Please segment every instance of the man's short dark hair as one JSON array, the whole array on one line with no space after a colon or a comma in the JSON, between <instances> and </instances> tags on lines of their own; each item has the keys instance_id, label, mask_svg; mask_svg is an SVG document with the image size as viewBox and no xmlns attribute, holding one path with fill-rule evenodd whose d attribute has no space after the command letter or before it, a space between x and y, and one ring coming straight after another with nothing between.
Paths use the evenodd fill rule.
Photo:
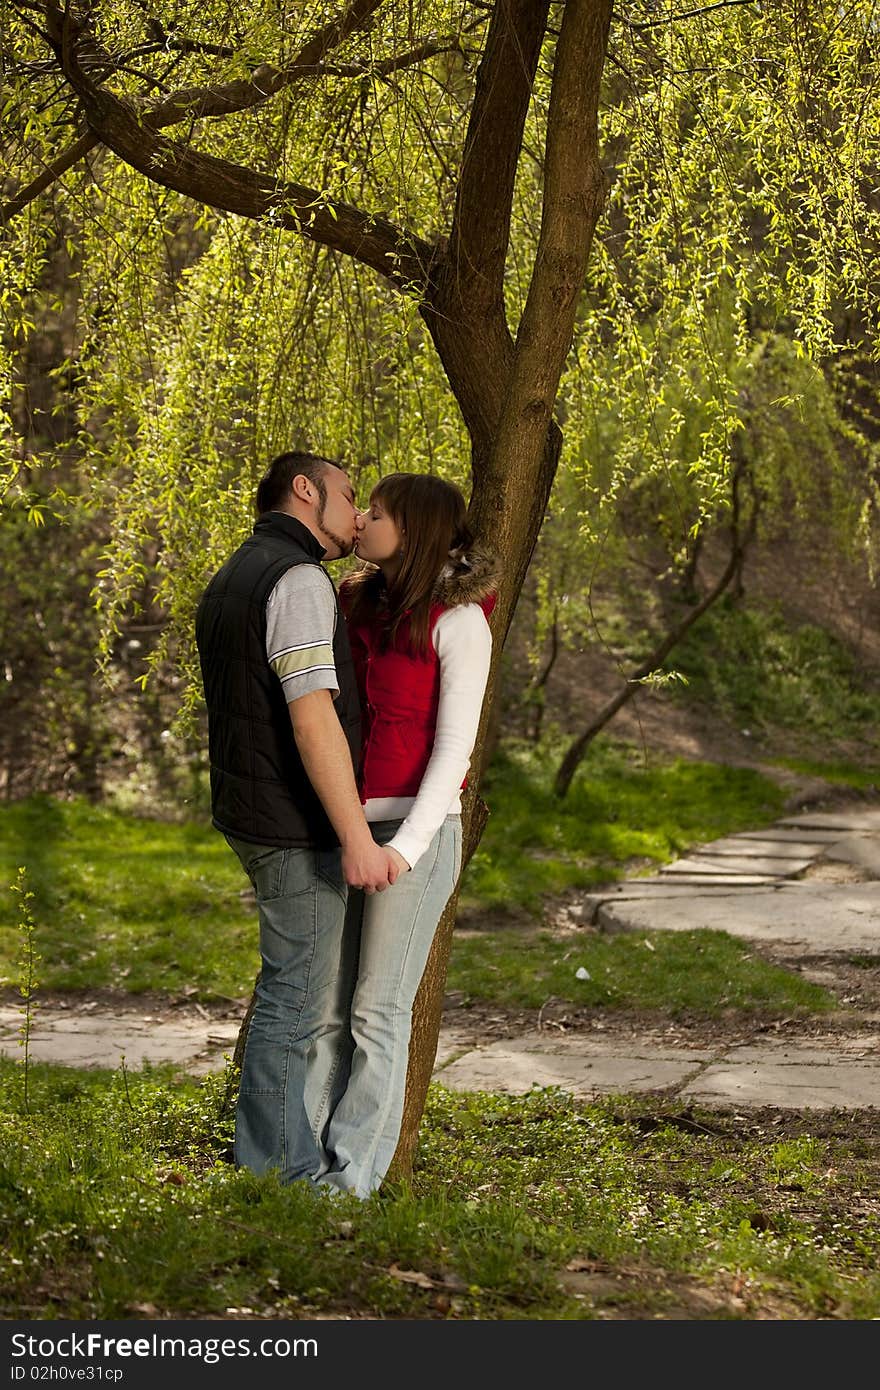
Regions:
<instances>
[{"instance_id":1,"label":"man's short dark hair","mask_svg":"<svg viewBox=\"0 0 880 1390\"><path fill-rule=\"evenodd\" d=\"M289 451L276 456L270 463L257 488L255 506L256 516L276 509L288 499L294 478L300 474L308 478L317 490L322 505L326 503L326 486L324 480L325 468L330 467L342 469L343 465L333 460L307 452Z\"/></svg>"}]
</instances>

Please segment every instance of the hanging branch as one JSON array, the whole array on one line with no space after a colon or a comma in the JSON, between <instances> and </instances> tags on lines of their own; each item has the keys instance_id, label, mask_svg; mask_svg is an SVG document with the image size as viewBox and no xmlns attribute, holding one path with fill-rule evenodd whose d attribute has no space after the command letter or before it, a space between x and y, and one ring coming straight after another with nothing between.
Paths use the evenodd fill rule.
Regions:
<instances>
[{"instance_id":1,"label":"hanging branch","mask_svg":"<svg viewBox=\"0 0 880 1390\"><path fill-rule=\"evenodd\" d=\"M375 64L326 64L325 57L354 33L366 27L385 0L359 0L336 19L321 28L306 41L291 62L282 68L262 63L249 78L218 86L183 88L165 98L161 103L146 107L139 118L155 132L179 123L225 116L256 107L306 77L337 76L360 78L375 71L379 75L391 74L433 56L462 48L460 33L427 39L406 51ZM93 130L74 143L25 188L0 209L0 226L4 225L102 141L101 135ZM160 43L158 33L153 43L134 50L137 55L168 49L179 52L221 52L228 56L230 51L168 36ZM98 52L102 82L121 68L118 62L91 42L87 61L79 61L83 74L90 71ZM34 6L48 15L52 32L58 32L61 12L56 6ZM465 34L486 23L482 16L461 31Z\"/></svg>"},{"instance_id":2,"label":"hanging branch","mask_svg":"<svg viewBox=\"0 0 880 1390\"><path fill-rule=\"evenodd\" d=\"M83 31L54 6L48 6L49 40L69 84L80 98L90 130L124 161L153 181L211 207L255 219L266 219L366 264L401 289L424 285L433 246L382 217L372 214L298 183L278 181L241 166L167 139L152 128L149 117L140 116L129 102L92 82L79 61L79 46L86 40Z\"/></svg>"},{"instance_id":3,"label":"hanging branch","mask_svg":"<svg viewBox=\"0 0 880 1390\"><path fill-rule=\"evenodd\" d=\"M29 184L20 190L16 195L0 208L0 227L5 225L100 143L99 137L90 131L79 138L51 163Z\"/></svg>"}]
</instances>

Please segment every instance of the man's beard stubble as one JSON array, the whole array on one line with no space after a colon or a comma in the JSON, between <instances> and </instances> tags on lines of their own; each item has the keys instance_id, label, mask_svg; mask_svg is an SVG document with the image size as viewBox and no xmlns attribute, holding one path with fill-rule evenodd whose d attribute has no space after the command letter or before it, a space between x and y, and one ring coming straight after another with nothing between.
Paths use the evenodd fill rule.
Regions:
<instances>
[{"instance_id":1,"label":"man's beard stubble","mask_svg":"<svg viewBox=\"0 0 880 1390\"><path fill-rule=\"evenodd\" d=\"M352 553L354 546L354 536L350 537L346 540L326 527L324 523L325 511L325 499L321 497L316 515L316 523L322 534L327 540L333 543L339 552L338 558L344 558Z\"/></svg>"}]
</instances>

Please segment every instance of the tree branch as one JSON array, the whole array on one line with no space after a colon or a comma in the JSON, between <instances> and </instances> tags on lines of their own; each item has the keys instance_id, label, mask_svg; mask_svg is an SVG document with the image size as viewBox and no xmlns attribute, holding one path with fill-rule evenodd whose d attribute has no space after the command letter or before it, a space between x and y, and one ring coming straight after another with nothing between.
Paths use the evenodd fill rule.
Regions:
<instances>
[{"instance_id":1,"label":"tree branch","mask_svg":"<svg viewBox=\"0 0 880 1390\"><path fill-rule=\"evenodd\" d=\"M435 262L429 296L420 309L458 402L473 444L473 466L488 454L492 444L513 359L513 341L507 321L504 296L504 273L509 241L511 211L522 137L551 0L505 0L488 8L492 9L468 124L449 239Z\"/></svg>"},{"instance_id":2,"label":"tree branch","mask_svg":"<svg viewBox=\"0 0 880 1390\"><path fill-rule=\"evenodd\" d=\"M730 554L724 571L700 602L686 612L679 622L668 632L644 661L629 674L620 690L599 711L584 731L569 746L558 769L554 783L554 792L559 797L564 797L589 744L614 716L635 694L641 681L657 669L666 657L704 613L720 598L740 570L746 550L754 535L758 515L754 509L744 535L741 526L740 490L747 468L744 456L735 443L736 460L731 476L731 501Z\"/></svg>"},{"instance_id":3,"label":"tree branch","mask_svg":"<svg viewBox=\"0 0 880 1390\"><path fill-rule=\"evenodd\" d=\"M53 161L33 180L0 208L0 227L5 225L68 170L100 143L99 137L90 131L78 139Z\"/></svg>"},{"instance_id":4,"label":"tree branch","mask_svg":"<svg viewBox=\"0 0 880 1390\"><path fill-rule=\"evenodd\" d=\"M461 47L458 33L429 41L370 67L355 64L327 66L322 57L357 29L363 27L385 0L357 0L344 14L314 34L300 50L293 62L281 70L267 64L258 68L250 82L238 82L216 89L200 88L182 89L148 110L144 120L154 131L187 120L230 114L256 105L305 76L332 74L356 77L374 72L385 76L426 58ZM0 209L0 226L4 225L102 140L94 133L77 141L13 199ZM179 51L209 51L220 53L221 49L172 38L160 30L169 47ZM96 59L93 47L88 64L79 64L83 72L96 61L101 64L104 79L119 68L109 54ZM63 20L59 9L34 0L27 6L45 14L48 7L55 31ZM319 196L311 190L300 190L306 203L313 206ZM463 30L464 34L486 23L482 16ZM158 45L144 46L139 52L149 52Z\"/></svg>"},{"instance_id":5,"label":"tree branch","mask_svg":"<svg viewBox=\"0 0 880 1390\"><path fill-rule=\"evenodd\" d=\"M447 35L436 40L429 40L403 53L368 64L363 63L333 64L322 63L303 71L301 75L329 75L347 77L388 76L407 68L427 58L450 52L464 52L461 42L461 36L486 23L483 17L459 33Z\"/></svg>"},{"instance_id":6,"label":"tree branch","mask_svg":"<svg viewBox=\"0 0 880 1390\"><path fill-rule=\"evenodd\" d=\"M690 10L676 13L654 20L637 22L631 21L626 21L629 27L634 30L643 30L658 27L684 19L709 13L717 9L735 7L746 5L754 5L755 0L716 0L714 3Z\"/></svg>"},{"instance_id":7,"label":"tree branch","mask_svg":"<svg viewBox=\"0 0 880 1390\"><path fill-rule=\"evenodd\" d=\"M250 79L233 82L214 88L197 87L179 90L158 106L151 108L149 115L151 125L157 129L188 119L192 120L226 115L260 105L283 89L319 67L328 52L337 47L353 33L365 25L386 0L354 0L338 18L317 31L302 47L291 63L282 68L263 63L255 70Z\"/></svg>"},{"instance_id":8,"label":"tree branch","mask_svg":"<svg viewBox=\"0 0 880 1390\"><path fill-rule=\"evenodd\" d=\"M477 81L463 153L458 191L449 239L448 262L457 278L460 299L467 299L478 312L503 312L503 277L509 239L512 202L523 131L549 11L549 0L508 0L493 7Z\"/></svg>"},{"instance_id":9,"label":"tree branch","mask_svg":"<svg viewBox=\"0 0 880 1390\"><path fill-rule=\"evenodd\" d=\"M277 181L230 162L194 150L160 135L146 118L140 118L129 103L93 83L80 65L78 51L83 32L56 7L46 7L50 30L49 41L68 82L80 98L91 132L129 165L153 181L207 205L253 219L267 218L316 242L346 254L377 271L398 287L424 286L434 247L380 216L369 214L347 203L329 199L317 191L297 183Z\"/></svg>"}]
</instances>

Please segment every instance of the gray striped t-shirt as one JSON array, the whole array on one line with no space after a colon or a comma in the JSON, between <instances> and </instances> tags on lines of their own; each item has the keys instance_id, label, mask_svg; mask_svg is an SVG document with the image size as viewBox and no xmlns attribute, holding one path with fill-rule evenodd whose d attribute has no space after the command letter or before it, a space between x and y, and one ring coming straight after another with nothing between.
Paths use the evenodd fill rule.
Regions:
<instances>
[{"instance_id":1,"label":"gray striped t-shirt","mask_svg":"<svg viewBox=\"0 0 880 1390\"><path fill-rule=\"evenodd\" d=\"M288 703L314 690L329 689L335 697L339 690L332 647L335 630L337 611L334 587L328 573L319 565L299 564L288 569L274 587L267 602L267 629L266 644L269 663L280 680Z\"/></svg>"}]
</instances>

